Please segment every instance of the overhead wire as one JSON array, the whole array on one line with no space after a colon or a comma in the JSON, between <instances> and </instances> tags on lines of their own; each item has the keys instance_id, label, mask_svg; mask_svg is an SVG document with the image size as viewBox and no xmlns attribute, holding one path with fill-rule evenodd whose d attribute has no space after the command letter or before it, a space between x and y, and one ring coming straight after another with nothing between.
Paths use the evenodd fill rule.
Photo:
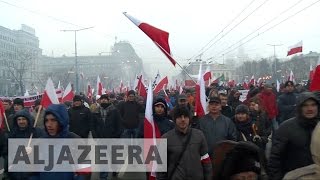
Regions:
<instances>
[{"instance_id":1,"label":"overhead wire","mask_svg":"<svg viewBox=\"0 0 320 180\"><path fill-rule=\"evenodd\" d=\"M224 50L218 53L219 54L221 54L221 56L217 56L216 58L222 57L222 56L231 52L241 46L251 41L261 35L276 27L281 24L290 19L298 14L311 7L317 3L320 2L320 0L318 0L314 2L300 10L291 15L274 25L265 30L260 33L259 33L246 41L237 46L233 48L228 51L225 50L227 50L231 47L235 45L230 46ZM215 58L213 57L211 57L206 60L211 60ZM235 43L236 45L239 41L236 43ZM227 52L224 52L225 51Z\"/></svg>"},{"instance_id":2,"label":"overhead wire","mask_svg":"<svg viewBox=\"0 0 320 180\"><path fill-rule=\"evenodd\" d=\"M200 55L198 54L201 54L201 51L205 48L214 40L222 33L223 33L225 29L229 27L235 20L239 18L244 11L247 10L250 5L254 3L253 2L256 0L252 0L246 7L231 20L221 31L217 34L204 46L194 55L190 58L189 58L190 60Z\"/></svg>"}]
</instances>

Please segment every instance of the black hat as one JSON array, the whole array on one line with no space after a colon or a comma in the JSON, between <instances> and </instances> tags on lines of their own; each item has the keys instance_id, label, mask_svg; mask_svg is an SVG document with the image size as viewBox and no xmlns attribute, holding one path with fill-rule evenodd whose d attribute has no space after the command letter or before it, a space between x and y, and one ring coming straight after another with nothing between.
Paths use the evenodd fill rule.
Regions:
<instances>
[{"instance_id":1,"label":"black hat","mask_svg":"<svg viewBox=\"0 0 320 180\"><path fill-rule=\"evenodd\" d=\"M79 95L75 95L73 99L73 102L78 101L82 101L82 97Z\"/></svg>"},{"instance_id":2,"label":"black hat","mask_svg":"<svg viewBox=\"0 0 320 180\"><path fill-rule=\"evenodd\" d=\"M135 91L134 90L130 90L129 92L128 90L128 96L131 95L135 95Z\"/></svg>"},{"instance_id":3,"label":"black hat","mask_svg":"<svg viewBox=\"0 0 320 180\"><path fill-rule=\"evenodd\" d=\"M113 93L112 92L109 96L109 98L116 98L115 94Z\"/></svg>"},{"instance_id":4,"label":"black hat","mask_svg":"<svg viewBox=\"0 0 320 180\"><path fill-rule=\"evenodd\" d=\"M288 85L294 86L294 82L292 81L286 81L285 83L285 87L290 86Z\"/></svg>"},{"instance_id":5,"label":"black hat","mask_svg":"<svg viewBox=\"0 0 320 180\"><path fill-rule=\"evenodd\" d=\"M109 96L106 94L102 94L104 95L101 95L99 99L108 99L109 101Z\"/></svg>"},{"instance_id":6,"label":"black hat","mask_svg":"<svg viewBox=\"0 0 320 180\"><path fill-rule=\"evenodd\" d=\"M249 114L249 110L248 106L244 105L245 104L241 104L237 106L235 112L235 114L242 113Z\"/></svg>"},{"instance_id":7,"label":"black hat","mask_svg":"<svg viewBox=\"0 0 320 180\"><path fill-rule=\"evenodd\" d=\"M17 98L13 100L13 104L15 105L19 105L24 106L24 100L20 98Z\"/></svg>"},{"instance_id":8,"label":"black hat","mask_svg":"<svg viewBox=\"0 0 320 180\"><path fill-rule=\"evenodd\" d=\"M221 101L219 97L210 97L209 102L209 103L216 102L214 103L219 103L220 105Z\"/></svg>"}]
</instances>

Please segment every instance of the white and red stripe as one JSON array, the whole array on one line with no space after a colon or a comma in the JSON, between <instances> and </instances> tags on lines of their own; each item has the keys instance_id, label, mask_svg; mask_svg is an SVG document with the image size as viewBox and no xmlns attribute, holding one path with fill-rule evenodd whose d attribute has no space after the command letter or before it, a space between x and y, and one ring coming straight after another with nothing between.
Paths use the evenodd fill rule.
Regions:
<instances>
[{"instance_id":1,"label":"white and red stripe","mask_svg":"<svg viewBox=\"0 0 320 180\"><path fill-rule=\"evenodd\" d=\"M99 76L97 76L97 95L100 95L100 97L103 93L103 85L102 84Z\"/></svg>"},{"instance_id":2,"label":"white and red stripe","mask_svg":"<svg viewBox=\"0 0 320 180\"><path fill-rule=\"evenodd\" d=\"M303 44L301 40L300 42L299 42L296 44L290 47L289 48L287 55L288 56L301 52L302 52L303 48Z\"/></svg>"},{"instance_id":3,"label":"white and red stripe","mask_svg":"<svg viewBox=\"0 0 320 180\"><path fill-rule=\"evenodd\" d=\"M72 101L74 96L75 96L74 91L73 93L72 89L70 81L66 88L63 94L62 98L62 102Z\"/></svg>"},{"instance_id":4,"label":"white and red stripe","mask_svg":"<svg viewBox=\"0 0 320 180\"><path fill-rule=\"evenodd\" d=\"M54 86L54 85L52 81L50 77L47 81L46 87L45 88L44 93L42 97L41 104L44 108L47 108L49 105L54 104L59 104L59 102Z\"/></svg>"},{"instance_id":5,"label":"white and red stripe","mask_svg":"<svg viewBox=\"0 0 320 180\"><path fill-rule=\"evenodd\" d=\"M155 94L159 93L165 86L166 85L168 84L168 77L167 76L165 77L159 81L159 83L155 86L154 91Z\"/></svg>"},{"instance_id":6,"label":"white and red stripe","mask_svg":"<svg viewBox=\"0 0 320 180\"><path fill-rule=\"evenodd\" d=\"M168 40L169 36L169 33L143 22L133 17L125 12L123 14L132 22L144 32L158 47L165 55L170 61L175 67L176 62L172 57Z\"/></svg>"},{"instance_id":7,"label":"white and red stripe","mask_svg":"<svg viewBox=\"0 0 320 180\"><path fill-rule=\"evenodd\" d=\"M202 157L201 155L200 161L201 159L201 163L205 163L206 164L211 163L211 161L210 157L208 153L204 154Z\"/></svg>"},{"instance_id":8,"label":"white and red stripe","mask_svg":"<svg viewBox=\"0 0 320 180\"><path fill-rule=\"evenodd\" d=\"M200 64L199 72L198 81L196 84L196 90L195 107L195 111L197 116L200 117L205 115L206 113L206 107L207 105L206 100L205 89L205 85L202 73L202 64Z\"/></svg>"}]
</instances>

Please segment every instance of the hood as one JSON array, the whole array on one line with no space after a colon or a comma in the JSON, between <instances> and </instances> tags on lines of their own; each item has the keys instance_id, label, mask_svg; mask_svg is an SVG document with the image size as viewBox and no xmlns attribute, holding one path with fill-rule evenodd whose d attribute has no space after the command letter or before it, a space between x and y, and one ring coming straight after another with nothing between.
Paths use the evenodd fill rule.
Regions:
<instances>
[{"instance_id":1,"label":"hood","mask_svg":"<svg viewBox=\"0 0 320 180\"><path fill-rule=\"evenodd\" d=\"M14 117L13 128L17 130L18 129L20 128L18 128L17 119L19 117L25 117L27 119L28 123L28 129L32 129L33 125L33 118L29 112L25 109L23 109L15 113Z\"/></svg>"},{"instance_id":2,"label":"hood","mask_svg":"<svg viewBox=\"0 0 320 180\"><path fill-rule=\"evenodd\" d=\"M165 108L164 106L164 116L167 116L168 109L167 102L162 98L157 98L153 103L152 109L153 111L153 115L155 115L154 111L155 113L155 105L156 103L160 103L164 104Z\"/></svg>"},{"instance_id":3,"label":"hood","mask_svg":"<svg viewBox=\"0 0 320 180\"><path fill-rule=\"evenodd\" d=\"M45 112L45 117L48 114L53 114L57 119L61 129L62 130L58 133L57 137L66 137L69 132L69 126L68 128L69 120L69 116L67 110L64 105L60 104L52 104L47 108ZM45 130L47 133L46 127Z\"/></svg>"},{"instance_id":4,"label":"hood","mask_svg":"<svg viewBox=\"0 0 320 180\"><path fill-rule=\"evenodd\" d=\"M303 103L310 99L314 99L317 103L319 105L320 105L318 100L314 93L308 92L303 92L305 93L301 93L298 98L297 101L297 117L302 118L303 118L302 113L302 107Z\"/></svg>"},{"instance_id":5,"label":"hood","mask_svg":"<svg viewBox=\"0 0 320 180\"><path fill-rule=\"evenodd\" d=\"M316 164L319 166L320 166L320 142L318 138L320 137L320 123L318 123L315 129L314 129L311 141L311 148L310 146L312 156L315 163Z\"/></svg>"}]
</instances>

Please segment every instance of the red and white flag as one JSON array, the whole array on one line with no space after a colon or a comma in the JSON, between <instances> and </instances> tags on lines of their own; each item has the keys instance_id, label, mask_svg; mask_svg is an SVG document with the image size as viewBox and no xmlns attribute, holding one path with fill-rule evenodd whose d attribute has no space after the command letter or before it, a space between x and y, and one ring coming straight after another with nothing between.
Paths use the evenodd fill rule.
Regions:
<instances>
[{"instance_id":1,"label":"red and white flag","mask_svg":"<svg viewBox=\"0 0 320 180\"><path fill-rule=\"evenodd\" d=\"M123 14L138 27L151 39L166 56L175 67L176 62L172 57L168 40L169 36L169 33L143 22L133 17L125 12Z\"/></svg>"},{"instance_id":2,"label":"red and white flag","mask_svg":"<svg viewBox=\"0 0 320 180\"><path fill-rule=\"evenodd\" d=\"M310 91L320 91L320 56L316 67L317 68L315 68L312 80L310 84Z\"/></svg>"},{"instance_id":3,"label":"red and white flag","mask_svg":"<svg viewBox=\"0 0 320 180\"><path fill-rule=\"evenodd\" d=\"M302 52L303 48L303 45L301 40L300 42L299 42L296 44L290 47L289 48L287 55L288 56L301 52Z\"/></svg>"},{"instance_id":4,"label":"red and white flag","mask_svg":"<svg viewBox=\"0 0 320 180\"><path fill-rule=\"evenodd\" d=\"M165 77L161 80L159 82L155 87L154 90L154 94L156 94L160 92L165 86L166 85L168 84L168 77L167 76Z\"/></svg>"},{"instance_id":5,"label":"red and white flag","mask_svg":"<svg viewBox=\"0 0 320 180\"><path fill-rule=\"evenodd\" d=\"M145 146L147 147L151 144L156 144L156 138L161 138L161 134L159 129L155 122L154 124L153 113L153 107L152 109L153 103L153 95L152 86L150 82L149 84L147 96L146 106L144 122L144 137L145 139L149 139L145 141ZM149 176L148 179L156 177L154 171L155 173L156 167L156 163L152 163L152 161L150 162L153 164L150 164L146 167L151 168L150 178ZM151 143L150 140L151 139L152 139Z\"/></svg>"},{"instance_id":6,"label":"red and white flag","mask_svg":"<svg viewBox=\"0 0 320 180\"><path fill-rule=\"evenodd\" d=\"M48 108L49 105L54 104L59 104L59 101L55 90L54 85L50 77L47 81L47 84L46 84L44 92L41 100L41 104L44 108Z\"/></svg>"},{"instance_id":7,"label":"red and white flag","mask_svg":"<svg viewBox=\"0 0 320 180\"><path fill-rule=\"evenodd\" d=\"M72 101L74 96L75 96L74 92L72 91L72 87L70 81L66 88L63 94L62 98L62 102Z\"/></svg>"},{"instance_id":8,"label":"red and white flag","mask_svg":"<svg viewBox=\"0 0 320 180\"><path fill-rule=\"evenodd\" d=\"M137 91L140 97L141 96L145 98L147 98L147 92L145 86L143 82L143 78L141 74L138 82Z\"/></svg>"},{"instance_id":9,"label":"red and white flag","mask_svg":"<svg viewBox=\"0 0 320 180\"><path fill-rule=\"evenodd\" d=\"M309 78L311 82L312 80L314 75L314 71L311 64L310 65Z\"/></svg>"},{"instance_id":10,"label":"red and white flag","mask_svg":"<svg viewBox=\"0 0 320 180\"><path fill-rule=\"evenodd\" d=\"M97 78L97 95L100 95L100 97L103 93L103 86L99 76Z\"/></svg>"},{"instance_id":11,"label":"red and white flag","mask_svg":"<svg viewBox=\"0 0 320 180\"><path fill-rule=\"evenodd\" d=\"M91 99L93 94L92 89L90 84L88 82L87 89L87 96L90 100Z\"/></svg>"},{"instance_id":12,"label":"red and white flag","mask_svg":"<svg viewBox=\"0 0 320 180\"><path fill-rule=\"evenodd\" d=\"M255 78L253 74L249 82L249 85L254 85L255 87L256 83Z\"/></svg>"},{"instance_id":13,"label":"red and white flag","mask_svg":"<svg viewBox=\"0 0 320 180\"><path fill-rule=\"evenodd\" d=\"M247 83L245 82L243 82L243 88L247 90L249 89L249 87Z\"/></svg>"},{"instance_id":14,"label":"red and white flag","mask_svg":"<svg viewBox=\"0 0 320 180\"><path fill-rule=\"evenodd\" d=\"M205 84L202 73L202 65L200 64L198 80L195 87L196 89L195 108L196 116L201 117L205 115L207 107L206 109L207 104L206 101L205 88Z\"/></svg>"}]
</instances>

